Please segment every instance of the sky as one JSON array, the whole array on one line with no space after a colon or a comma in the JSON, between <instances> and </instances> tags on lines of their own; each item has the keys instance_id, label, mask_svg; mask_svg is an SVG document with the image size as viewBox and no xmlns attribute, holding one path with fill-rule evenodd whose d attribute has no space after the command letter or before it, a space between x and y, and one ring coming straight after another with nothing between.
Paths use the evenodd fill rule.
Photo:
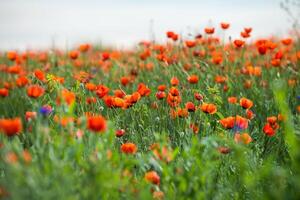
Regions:
<instances>
[{"instance_id":1,"label":"sky","mask_svg":"<svg viewBox=\"0 0 300 200\"><path fill-rule=\"evenodd\" d=\"M59 48L70 48L77 44L86 42L99 43L119 48L128 48L136 45L139 41L153 39L153 34L156 41L165 41L165 31L172 30L182 34L184 38L189 39L190 35L203 32L204 27L209 26L219 27L219 23L223 21L231 24L230 30L227 31L226 36L238 37L241 30L245 27L253 27L253 37L261 37L273 35L283 36L286 35L291 26L284 11L279 6L280 0L171 0L62 0L0 0L0 50L8 50L43 49L55 46Z\"/></svg>"}]
</instances>

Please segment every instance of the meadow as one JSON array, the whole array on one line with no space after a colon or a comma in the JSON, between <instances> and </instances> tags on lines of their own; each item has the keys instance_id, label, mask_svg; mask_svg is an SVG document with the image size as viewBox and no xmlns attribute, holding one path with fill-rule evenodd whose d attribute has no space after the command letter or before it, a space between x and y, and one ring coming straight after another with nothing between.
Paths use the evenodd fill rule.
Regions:
<instances>
[{"instance_id":1,"label":"meadow","mask_svg":"<svg viewBox=\"0 0 300 200\"><path fill-rule=\"evenodd\" d=\"M252 28L244 28L238 37L225 42L222 38L230 27L229 23L220 23L219 26L206 28L199 34L186 39L171 30L166 32L166 43L159 44L151 41L141 41L134 50L120 50L89 44L82 44L68 51L53 49L42 51L9 51L0 53L0 199L7 199L274 199L299 199L300 195L300 67L300 39L296 33L287 37L251 38ZM217 29L223 36L216 34Z\"/></svg>"}]
</instances>

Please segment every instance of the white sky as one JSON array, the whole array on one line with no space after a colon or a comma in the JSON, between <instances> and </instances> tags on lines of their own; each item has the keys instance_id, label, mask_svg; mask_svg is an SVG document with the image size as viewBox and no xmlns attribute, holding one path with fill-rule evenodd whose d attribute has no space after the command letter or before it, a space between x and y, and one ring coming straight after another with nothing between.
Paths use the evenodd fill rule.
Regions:
<instances>
[{"instance_id":1,"label":"white sky","mask_svg":"<svg viewBox=\"0 0 300 200\"><path fill-rule=\"evenodd\" d=\"M224 21L231 23L231 27L227 34L237 38L243 27L253 27L253 37L268 36L272 34L281 35L286 35L291 25L288 21L285 13L280 9L279 0L188 0L181 1L177 0L105 0L81 0L0 0L0 50L38 48L44 48L51 47L53 41L57 47L65 48L81 42L99 42L121 48L131 46L144 39L150 39L150 21L153 20L153 29L156 39L161 40L165 39L165 32L168 30L174 30L181 33L186 37L188 32L203 32L203 28L208 25L212 25L219 26L219 22Z\"/></svg>"}]
</instances>

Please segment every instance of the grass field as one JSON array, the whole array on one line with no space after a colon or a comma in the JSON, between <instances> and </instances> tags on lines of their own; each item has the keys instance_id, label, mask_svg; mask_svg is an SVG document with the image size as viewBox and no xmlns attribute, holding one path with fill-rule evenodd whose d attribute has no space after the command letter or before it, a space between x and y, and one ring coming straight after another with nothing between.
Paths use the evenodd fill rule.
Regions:
<instances>
[{"instance_id":1,"label":"grass field","mask_svg":"<svg viewBox=\"0 0 300 200\"><path fill-rule=\"evenodd\" d=\"M214 31L217 30L225 35L230 25L222 22L219 27L209 27L204 30L202 35L196 35L188 40L171 31L166 32L167 43L161 44L145 41L140 43L136 49L124 51L85 44L68 51L55 50L18 52L8 51L0 54L0 197L4 199L274 199L300 199L300 86L299 81L300 41L296 34L285 38L251 39L251 28L246 28L241 32L241 37L225 43Z\"/></svg>"}]
</instances>

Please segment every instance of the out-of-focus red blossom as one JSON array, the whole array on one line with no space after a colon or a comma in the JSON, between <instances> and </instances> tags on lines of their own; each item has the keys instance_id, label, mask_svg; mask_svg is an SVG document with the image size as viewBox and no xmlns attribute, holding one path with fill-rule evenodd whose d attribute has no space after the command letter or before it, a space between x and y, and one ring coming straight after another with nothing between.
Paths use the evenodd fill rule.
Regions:
<instances>
[{"instance_id":1,"label":"out-of-focus red blossom","mask_svg":"<svg viewBox=\"0 0 300 200\"><path fill-rule=\"evenodd\" d=\"M22 87L26 86L29 82L30 81L26 78L28 77L23 76L19 76L17 80L16 79L16 83L18 87Z\"/></svg>"},{"instance_id":2,"label":"out-of-focus red blossom","mask_svg":"<svg viewBox=\"0 0 300 200\"><path fill-rule=\"evenodd\" d=\"M127 84L131 81L130 80L128 77L124 76L122 77L121 77L120 81L123 86L129 85Z\"/></svg>"},{"instance_id":3,"label":"out-of-focus red blossom","mask_svg":"<svg viewBox=\"0 0 300 200\"><path fill-rule=\"evenodd\" d=\"M173 86L177 86L179 83L179 79L176 77L172 77L170 81L171 85Z\"/></svg>"},{"instance_id":4,"label":"out-of-focus red blossom","mask_svg":"<svg viewBox=\"0 0 300 200\"><path fill-rule=\"evenodd\" d=\"M202 95L198 93L194 93L194 95L195 99L199 101L203 100L203 96Z\"/></svg>"},{"instance_id":5,"label":"out-of-focus red blossom","mask_svg":"<svg viewBox=\"0 0 300 200\"><path fill-rule=\"evenodd\" d=\"M8 136L12 136L17 135L21 132L23 128L21 118L15 118L11 119L0 119L0 132L1 132Z\"/></svg>"},{"instance_id":6,"label":"out-of-focus red blossom","mask_svg":"<svg viewBox=\"0 0 300 200\"><path fill-rule=\"evenodd\" d=\"M248 28L244 28L244 31L249 34L252 32L252 28L250 27L246 27Z\"/></svg>"},{"instance_id":7,"label":"out-of-focus red blossom","mask_svg":"<svg viewBox=\"0 0 300 200\"><path fill-rule=\"evenodd\" d=\"M254 111L252 111L248 109L247 108L246 113L247 119L251 120L252 119L255 117L254 113L252 112Z\"/></svg>"},{"instance_id":8,"label":"out-of-focus red blossom","mask_svg":"<svg viewBox=\"0 0 300 200\"><path fill-rule=\"evenodd\" d=\"M267 136L271 136L270 137L275 135L275 131L269 123L265 124L265 126L263 127L263 131Z\"/></svg>"},{"instance_id":9,"label":"out-of-focus red blossom","mask_svg":"<svg viewBox=\"0 0 300 200\"><path fill-rule=\"evenodd\" d=\"M152 92L151 91L144 83L140 83L138 86L137 92L142 96L150 96L148 95Z\"/></svg>"},{"instance_id":10,"label":"out-of-focus red blossom","mask_svg":"<svg viewBox=\"0 0 300 200\"><path fill-rule=\"evenodd\" d=\"M14 152L8 152L5 157L6 162L10 164L16 164L18 161L18 157L16 153Z\"/></svg>"},{"instance_id":11,"label":"out-of-focus red blossom","mask_svg":"<svg viewBox=\"0 0 300 200\"><path fill-rule=\"evenodd\" d=\"M185 107L188 111L189 112L195 112L196 108L194 104L191 102L187 102L185 105Z\"/></svg>"},{"instance_id":12,"label":"out-of-focus red blossom","mask_svg":"<svg viewBox=\"0 0 300 200\"><path fill-rule=\"evenodd\" d=\"M201 106L201 110L206 113L211 114L215 114L217 112L217 108L216 105L209 103L203 103Z\"/></svg>"},{"instance_id":13,"label":"out-of-focus red blossom","mask_svg":"<svg viewBox=\"0 0 300 200\"><path fill-rule=\"evenodd\" d=\"M25 117L26 121L28 121L32 120L36 118L37 114L36 112L32 112L28 111L25 113Z\"/></svg>"},{"instance_id":14,"label":"out-of-focus red blossom","mask_svg":"<svg viewBox=\"0 0 300 200\"><path fill-rule=\"evenodd\" d=\"M34 72L35 77L41 81L45 81L45 79L46 81L45 76L44 72L39 69L36 69Z\"/></svg>"},{"instance_id":15,"label":"out-of-focus red blossom","mask_svg":"<svg viewBox=\"0 0 300 200\"><path fill-rule=\"evenodd\" d=\"M215 28L211 27L206 27L204 30L206 34L210 35L214 33L215 32Z\"/></svg>"},{"instance_id":16,"label":"out-of-focus red blossom","mask_svg":"<svg viewBox=\"0 0 300 200\"><path fill-rule=\"evenodd\" d=\"M239 39L235 40L234 39L234 43L235 47L240 48L246 43L242 40L237 40Z\"/></svg>"},{"instance_id":17,"label":"out-of-focus red blossom","mask_svg":"<svg viewBox=\"0 0 300 200\"><path fill-rule=\"evenodd\" d=\"M98 133L98 132L102 133L105 132L107 127L105 118L103 116L99 115L100 116L92 116L88 117L87 122L87 128L92 131Z\"/></svg>"},{"instance_id":18,"label":"out-of-focus red blossom","mask_svg":"<svg viewBox=\"0 0 300 200\"><path fill-rule=\"evenodd\" d=\"M156 96L156 98L160 100L160 99L164 99L166 97L166 93L163 91L158 91L155 96Z\"/></svg>"},{"instance_id":19,"label":"out-of-focus red blossom","mask_svg":"<svg viewBox=\"0 0 300 200\"><path fill-rule=\"evenodd\" d=\"M252 142L252 138L251 137L248 133L244 133L242 134L236 133L234 137L235 142L237 143L250 144L248 143Z\"/></svg>"},{"instance_id":20,"label":"out-of-focus red blossom","mask_svg":"<svg viewBox=\"0 0 300 200\"><path fill-rule=\"evenodd\" d=\"M137 146L133 143L127 142L129 143L125 143L121 145L121 151L126 154L135 154L137 151Z\"/></svg>"},{"instance_id":21,"label":"out-of-focus red blossom","mask_svg":"<svg viewBox=\"0 0 300 200\"><path fill-rule=\"evenodd\" d=\"M228 118L224 118L219 121L222 126L227 129L232 129L234 127L235 123L235 117L226 117Z\"/></svg>"},{"instance_id":22,"label":"out-of-focus red blossom","mask_svg":"<svg viewBox=\"0 0 300 200\"><path fill-rule=\"evenodd\" d=\"M189 114L187 109L185 108L177 108L176 113L177 111L177 115L175 115L181 118L184 118L188 116Z\"/></svg>"},{"instance_id":23,"label":"out-of-focus red blossom","mask_svg":"<svg viewBox=\"0 0 300 200\"><path fill-rule=\"evenodd\" d=\"M6 53L6 57L10 60L12 61L16 60L16 59L18 55L16 51L9 51Z\"/></svg>"},{"instance_id":24,"label":"out-of-focus red blossom","mask_svg":"<svg viewBox=\"0 0 300 200\"><path fill-rule=\"evenodd\" d=\"M243 98L240 99L240 105L245 109L249 109L253 106L253 102L252 101L248 99L243 97Z\"/></svg>"},{"instance_id":25,"label":"out-of-focus red blossom","mask_svg":"<svg viewBox=\"0 0 300 200\"><path fill-rule=\"evenodd\" d=\"M228 97L228 102L232 104L236 104L237 102L237 98L232 96L230 97Z\"/></svg>"},{"instance_id":26,"label":"out-of-focus red blossom","mask_svg":"<svg viewBox=\"0 0 300 200\"><path fill-rule=\"evenodd\" d=\"M248 122L249 120L238 115L235 117L231 117L233 116L225 118L224 118L220 120L219 121L222 126L227 129L231 129L235 127L235 126L239 129L243 130L248 128Z\"/></svg>"},{"instance_id":27,"label":"out-of-focus red blossom","mask_svg":"<svg viewBox=\"0 0 300 200\"><path fill-rule=\"evenodd\" d=\"M225 147L221 146L220 148L219 146L217 150L222 154L227 154L231 152L231 149L229 147Z\"/></svg>"},{"instance_id":28,"label":"out-of-focus red blossom","mask_svg":"<svg viewBox=\"0 0 300 200\"><path fill-rule=\"evenodd\" d=\"M44 89L44 88L38 85L32 85L28 87L27 90L27 95L32 98L38 98L43 95L45 90Z\"/></svg>"},{"instance_id":29,"label":"out-of-focus red blossom","mask_svg":"<svg viewBox=\"0 0 300 200\"><path fill-rule=\"evenodd\" d=\"M155 143L150 146L150 151L151 149L153 153L155 157L155 158L168 163L169 161L170 163L173 159L173 156L172 149L167 147L168 146L162 146L162 147L157 143Z\"/></svg>"},{"instance_id":30,"label":"out-of-focus red blossom","mask_svg":"<svg viewBox=\"0 0 300 200\"><path fill-rule=\"evenodd\" d=\"M195 135L198 134L199 130L199 126L197 124L193 123L192 124L191 122L190 127Z\"/></svg>"},{"instance_id":31,"label":"out-of-focus red blossom","mask_svg":"<svg viewBox=\"0 0 300 200\"><path fill-rule=\"evenodd\" d=\"M164 199L164 193L161 191L154 191L152 195L153 199L161 200Z\"/></svg>"},{"instance_id":32,"label":"out-of-focus red blossom","mask_svg":"<svg viewBox=\"0 0 300 200\"><path fill-rule=\"evenodd\" d=\"M26 148L22 153L23 159L26 164L29 164L31 162L32 158L30 153Z\"/></svg>"},{"instance_id":33,"label":"out-of-focus red blossom","mask_svg":"<svg viewBox=\"0 0 300 200\"><path fill-rule=\"evenodd\" d=\"M74 60L78 58L80 53L78 52L80 51L74 50L69 52L69 57Z\"/></svg>"},{"instance_id":34,"label":"out-of-focus red blossom","mask_svg":"<svg viewBox=\"0 0 300 200\"><path fill-rule=\"evenodd\" d=\"M230 24L225 22L221 22L220 24L222 29L226 30L227 29L230 27Z\"/></svg>"},{"instance_id":35,"label":"out-of-focus red blossom","mask_svg":"<svg viewBox=\"0 0 300 200\"><path fill-rule=\"evenodd\" d=\"M95 84L91 83L86 83L85 86L86 89L90 91L94 91L98 88L97 87Z\"/></svg>"},{"instance_id":36,"label":"out-of-focus red blossom","mask_svg":"<svg viewBox=\"0 0 300 200\"><path fill-rule=\"evenodd\" d=\"M160 177L157 173L156 171L150 171L146 173L145 176L145 180L153 184L158 185L160 184Z\"/></svg>"},{"instance_id":37,"label":"out-of-focus red blossom","mask_svg":"<svg viewBox=\"0 0 300 200\"><path fill-rule=\"evenodd\" d=\"M194 84L198 83L199 78L198 77L197 75L192 75L188 77L188 82L192 84Z\"/></svg>"},{"instance_id":38,"label":"out-of-focus red blossom","mask_svg":"<svg viewBox=\"0 0 300 200\"><path fill-rule=\"evenodd\" d=\"M97 99L94 97L87 97L86 99L86 103L89 104L93 104L97 102Z\"/></svg>"},{"instance_id":39,"label":"out-of-focus red blossom","mask_svg":"<svg viewBox=\"0 0 300 200\"><path fill-rule=\"evenodd\" d=\"M66 89L64 89L63 91L62 89L61 95L65 102L69 105L73 103L74 102L75 102L76 97L74 93Z\"/></svg>"},{"instance_id":40,"label":"out-of-focus red blossom","mask_svg":"<svg viewBox=\"0 0 300 200\"><path fill-rule=\"evenodd\" d=\"M103 98L105 96L109 93L109 88L104 85L98 85L96 89L96 94L99 98Z\"/></svg>"},{"instance_id":41,"label":"out-of-focus red blossom","mask_svg":"<svg viewBox=\"0 0 300 200\"><path fill-rule=\"evenodd\" d=\"M0 88L0 97L7 97L9 94L9 90L5 88Z\"/></svg>"},{"instance_id":42,"label":"out-of-focus red blossom","mask_svg":"<svg viewBox=\"0 0 300 200\"><path fill-rule=\"evenodd\" d=\"M117 129L115 133L116 137L121 137L125 134L125 130L123 129L118 129L118 131Z\"/></svg>"}]
</instances>

